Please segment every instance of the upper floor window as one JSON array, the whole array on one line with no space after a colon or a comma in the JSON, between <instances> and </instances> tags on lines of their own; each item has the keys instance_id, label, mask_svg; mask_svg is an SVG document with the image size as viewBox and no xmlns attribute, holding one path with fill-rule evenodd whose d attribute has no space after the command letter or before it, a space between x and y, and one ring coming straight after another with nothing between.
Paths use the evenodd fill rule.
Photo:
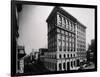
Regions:
<instances>
[{"instance_id":1,"label":"upper floor window","mask_svg":"<svg viewBox=\"0 0 100 77\"><path fill-rule=\"evenodd\" d=\"M72 53L71 56L72 58Z\"/></svg>"},{"instance_id":2,"label":"upper floor window","mask_svg":"<svg viewBox=\"0 0 100 77\"><path fill-rule=\"evenodd\" d=\"M60 26L61 26L61 17L58 13L57 15L57 25Z\"/></svg>"},{"instance_id":3,"label":"upper floor window","mask_svg":"<svg viewBox=\"0 0 100 77\"><path fill-rule=\"evenodd\" d=\"M66 20L66 28L68 28L68 27L69 22L67 18Z\"/></svg>"},{"instance_id":4,"label":"upper floor window","mask_svg":"<svg viewBox=\"0 0 100 77\"><path fill-rule=\"evenodd\" d=\"M72 30L74 33L74 23L72 23Z\"/></svg>"},{"instance_id":5,"label":"upper floor window","mask_svg":"<svg viewBox=\"0 0 100 77\"><path fill-rule=\"evenodd\" d=\"M66 51L66 46L64 46L64 51Z\"/></svg>"},{"instance_id":6,"label":"upper floor window","mask_svg":"<svg viewBox=\"0 0 100 77\"><path fill-rule=\"evenodd\" d=\"M71 60L71 66L73 69L73 62Z\"/></svg>"},{"instance_id":7,"label":"upper floor window","mask_svg":"<svg viewBox=\"0 0 100 77\"><path fill-rule=\"evenodd\" d=\"M62 46L59 46L59 51L62 51Z\"/></svg>"},{"instance_id":8,"label":"upper floor window","mask_svg":"<svg viewBox=\"0 0 100 77\"><path fill-rule=\"evenodd\" d=\"M59 58L61 58L61 54L60 53Z\"/></svg>"},{"instance_id":9,"label":"upper floor window","mask_svg":"<svg viewBox=\"0 0 100 77\"><path fill-rule=\"evenodd\" d=\"M64 58L66 58L66 55L64 53Z\"/></svg>"},{"instance_id":10,"label":"upper floor window","mask_svg":"<svg viewBox=\"0 0 100 77\"><path fill-rule=\"evenodd\" d=\"M69 58L69 54L67 54L68 59Z\"/></svg>"},{"instance_id":11,"label":"upper floor window","mask_svg":"<svg viewBox=\"0 0 100 77\"><path fill-rule=\"evenodd\" d=\"M64 62L63 65L64 71L66 68L66 64Z\"/></svg>"},{"instance_id":12,"label":"upper floor window","mask_svg":"<svg viewBox=\"0 0 100 77\"><path fill-rule=\"evenodd\" d=\"M60 72L62 70L62 66L60 62L59 67Z\"/></svg>"},{"instance_id":13,"label":"upper floor window","mask_svg":"<svg viewBox=\"0 0 100 77\"><path fill-rule=\"evenodd\" d=\"M69 22L69 30L71 30L71 22Z\"/></svg>"},{"instance_id":14,"label":"upper floor window","mask_svg":"<svg viewBox=\"0 0 100 77\"><path fill-rule=\"evenodd\" d=\"M58 28L57 27L57 32L60 33L60 29Z\"/></svg>"},{"instance_id":15,"label":"upper floor window","mask_svg":"<svg viewBox=\"0 0 100 77\"><path fill-rule=\"evenodd\" d=\"M62 26L65 27L65 19L66 18L62 17Z\"/></svg>"}]
</instances>

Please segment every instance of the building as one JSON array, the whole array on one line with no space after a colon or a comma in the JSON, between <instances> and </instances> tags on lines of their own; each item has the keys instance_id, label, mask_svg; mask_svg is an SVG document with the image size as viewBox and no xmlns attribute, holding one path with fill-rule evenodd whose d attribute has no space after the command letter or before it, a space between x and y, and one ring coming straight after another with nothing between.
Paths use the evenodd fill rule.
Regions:
<instances>
[{"instance_id":1,"label":"building","mask_svg":"<svg viewBox=\"0 0 100 77\"><path fill-rule=\"evenodd\" d=\"M77 70L80 65L80 63L82 60L86 60L85 56L83 56L83 53L87 52L85 50L86 46L85 48L86 41L86 37L84 37L84 41L82 37L85 36L86 32L86 30L85 32L86 27L80 23L77 19L61 8L59 7L55 7L49 16L46 21L47 21L48 27L48 52L45 53L45 64L46 68L50 70L51 71L62 71ZM84 42L84 46L83 47L83 42ZM78 51L76 50L79 49ZM82 32L81 30L82 28ZM82 42L79 42L80 41Z\"/></svg>"},{"instance_id":2,"label":"building","mask_svg":"<svg viewBox=\"0 0 100 77\"><path fill-rule=\"evenodd\" d=\"M11 76L16 75L14 74L18 73L18 65L17 67L18 63L16 62L18 62L17 53L18 53L16 48L17 48L18 45L17 42L19 36L18 29L19 31L18 17L20 11L21 13L22 8L22 4L18 4L12 3L15 1L11 1L11 5L12 9L11 8L12 12L11 10L12 13L11 22L12 20L11 25Z\"/></svg>"},{"instance_id":3,"label":"building","mask_svg":"<svg viewBox=\"0 0 100 77\"><path fill-rule=\"evenodd\" d=\"M40 48L39 51L39 60L44 63L45 53L49 51L48 50L47 48Z\"/></svg>"},{"instance_id":4,"label":"building","mask_svg":"<svg viewBox=\"0 0 100 77\"><path fill-rule=\"evenodd\" d=\"M35 60L38 60L39 52L35 51L37 52L34 52Z\"/></svg>"},{"instance_id":5,"label":"building","mask_svg":"<svg viewBox=\"0 0 100 77\"><path fill-rule=\"evenodd\" d=\"M88 49L87 52L87 61L90 62L96 63L95 62L95 55L94 57L95 53L95 40L93 40L95 39L91 40L91 44L90 44Z\"/></svg>"},{"instance_id":6,"label":"building","mask_svg":"<svg viewBox=\"0 0 100 77\"><path fill-rule=\"evenodd\" d=\"M32 52L30 54L30 60L33 61L35 57L33 49Z\"/></svg>"},{"instance_id":7,"label":"building","mask_svg":"<svg viewBox=\"0 0 100 77\"><path fill-rule=\"evenodd\" d=\"M48 49L46 48L41 48L39 49L40 55L44 55L46 51L47 53Z\"/></svg>"},{"instance_id":8,"label":"building","mask_svg":"<svg viewBox=\"0 0 100 77\"><path fill-rule=\"evenodd\" d=\"M23 57L26 55L24 46L17 46L17 61L16 59L17 63L17 73L24 73L24 62Z\"/></svg>"},{"instance_id":9,"label":"building","mask_svg":"<svg viewBox=\"0 0 100 77\"><path fill-rule=\"evenodd\" d=\"M76 45L77 57L78 57L77 60L77 66L80 66L81 64L86 62L87 61L86 54L87 54L86 49L86 27L81 23L77 20L76 27Z\"/></svg>"}]
</instances>

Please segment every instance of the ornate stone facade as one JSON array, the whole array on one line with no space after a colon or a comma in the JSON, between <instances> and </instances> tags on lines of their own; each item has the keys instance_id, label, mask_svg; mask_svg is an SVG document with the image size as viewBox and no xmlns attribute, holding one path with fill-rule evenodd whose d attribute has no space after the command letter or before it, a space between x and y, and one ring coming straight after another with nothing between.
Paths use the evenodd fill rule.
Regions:
<instances>
[{"instance_id":1,"label":"ornate stone facade","mask_svg":"<svg viewBox=\"0 0 100 77\"><path fill-rule=\"evenodd\" d=\"M67 70L65 71L72 70L77 70L80 65L81 60L86 60L86 53L85 55L86 49L86 30L85 32L86 27L77 21L78 20L61 8L57 7L55 7L51 13L47 20L48 26L48 52L45 53L45 64L46 68L47 68L52 71L63 71Z\"/></svg>"}]
</instances>

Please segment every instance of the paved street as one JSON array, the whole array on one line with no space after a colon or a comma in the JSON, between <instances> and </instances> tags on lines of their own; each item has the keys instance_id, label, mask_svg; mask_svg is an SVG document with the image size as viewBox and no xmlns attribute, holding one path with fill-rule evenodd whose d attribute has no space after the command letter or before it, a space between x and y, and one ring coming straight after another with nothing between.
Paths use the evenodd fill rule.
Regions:
<instances>
[{"instance_id":1,"label":"paved street","mask_svg":"<svg viewBox=\"0 0 100 77\"><path fill-rule=\"evenodd\" d=\"M30 63L27 65L25 65L25 70L24 68L25 73L29 73L36 74L42 73L49 72L44 66L42 63L36 62L38 63Z\"/></svg>"}]
</instances>

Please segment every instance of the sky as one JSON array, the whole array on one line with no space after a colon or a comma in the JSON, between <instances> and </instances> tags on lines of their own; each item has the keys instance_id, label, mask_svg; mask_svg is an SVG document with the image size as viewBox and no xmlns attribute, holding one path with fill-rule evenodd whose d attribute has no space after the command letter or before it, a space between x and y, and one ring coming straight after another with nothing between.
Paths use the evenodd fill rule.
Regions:
<instances>
[{"instance_id":1,"label":"sky","mask_svg":"<svg viewBox=\"0 0 100 77\"><path fill-rule=\"evenodd\" d=\"M18 22L19 24L19 31L18 31L19 33L18 44L21 45L25 46L25 52L28 54L33 51L32 50L32 49L47 48L47 25L46 20L51 12L53 10L54 6L47 6L31 5L23 5L22 10L19 14ZM87 46L89 42L90 45L91 39L94 39L94 9L82 8L64 7L60 7L62 8L73 16L77 19L83 24L87 27L86 30L86 44Z\"/></svg>"}]
</instances>

